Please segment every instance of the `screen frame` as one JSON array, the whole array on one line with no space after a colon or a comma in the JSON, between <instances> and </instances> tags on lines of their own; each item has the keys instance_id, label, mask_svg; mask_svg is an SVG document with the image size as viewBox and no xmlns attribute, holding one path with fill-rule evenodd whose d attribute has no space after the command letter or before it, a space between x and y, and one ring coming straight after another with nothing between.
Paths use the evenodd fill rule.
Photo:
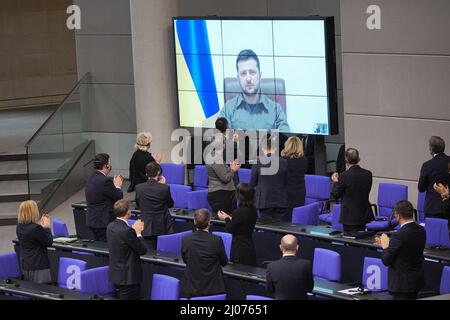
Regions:
<instances>
[{"instance_id":1,"label":"screen frame","mask_svg":"<svg viewBox=\"0 0 450 320\"><path fill-rule=\"evenodd\" d=\"M336 69L335 35L334 20L334 16L288 16L284 17L268 16L214 16L184 16L172 17L173 55L175 71L175 80L177 108L177 124L179 128L191 129L195 128L191 126L181 126L178 80L178 70L177 66L175 21L178 20L240 20L273 20L277 21L288 20L320 20L324 21L325 54L327 86L328 102L328 114L329 134L321 134L302 132L279 132L288 135L308 135L329 136L339 134L338 119L338 105ZM203 131L208 128L200 127Z\"/></svg>"}]
</instances>

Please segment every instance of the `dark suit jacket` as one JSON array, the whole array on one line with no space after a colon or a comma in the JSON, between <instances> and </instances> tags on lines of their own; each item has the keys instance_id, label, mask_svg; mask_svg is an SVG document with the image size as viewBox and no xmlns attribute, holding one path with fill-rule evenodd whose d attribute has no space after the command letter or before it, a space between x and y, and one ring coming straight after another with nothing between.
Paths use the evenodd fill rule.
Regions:
<instances>
[{"instance_id":1,"label":"dark suit jacket","mask_svg":"<svg viewBox=\"0 0 450 320\"><path fill-rule=\"evenodd\" d=\"M225 293L225 288L222 270L221 266L225 266L228 261L223 242L220 237L204 231L197 230L197 231L187 235L182 238L182 256L183 260L186 264L186 269L183 275L180 286L180 291L190 296L201 296Z\"/></svg>"},{"instance_id":2,"label":"dark suit jacket","mask_svg":"<svg viewBox=\"0 0 450 320\"><path fill-rule=\"evenodd\" d=\"M307 158L303 156L297 159L293 158L286 158L288 165L288 179L287 192L288 196L289 206L291 210L296 207L303 206L305 203L306 188L305 185L305 174L308 167L308 163Z\"/></svg>"},{"instance_id":3,"label":"dark suit jacket","mask_svg":"<svg viewBox=\"0 0 450 320\"><path fill-rule=\"evenodd\" d=\"M372 185L372 173L368 170L362 168L358 165L354 165L340 175L338 182L333 184L332 194L335 199L342 198L340 221L339 222L345 225L363 225L374 220L372 209L369 200L369 195Z\"/></svg>"},{"instance_id":4,"label":"dark suit jacket","mask_svg":"<svg viewBox=\"0 0 450 320\"><path fill-rule=\"evenodd\" d=\"M307 293L312 292L314 285L311 262L307 260L297 258L293 256L286 256L279 260L273 262L268 265L266 277L266 286L269 293L275 293L275 299L280 300L303 300L307 299Z\"/></svg>"},{"instance_id":5,"label":"dark suit jacket","mask_svg":"<svg viewBox=\"0 0 450 320\"><path fill-rule=\"evenodd\" d=\"M109 279L111 283L118 285L131 285L140 284L142 281L142 268L141 266L140 255L144 255L147 251L143 238L138 238L134 229L128 226L128 224L122 220L116 219L107 226L107 239L109 251Z\"/></svg>"},{"instance_id":6,"label":"dark suit jacket","mask_svg":"<svg viewBox=\"0 0 450 320\"><path fill-rule=\"evenodd\" d=\"M16 233L19 241L20 255L20 264L23 270L30 271L49 269L50 267L47 250L47 248L51 246L53 242L52 234L50 229L44 228L40 224L31 223L29 224L17 224Z\"/></svg>"},{"instance_id":7,"label":"dark suit jacket","mask_svg":"<svg viewBox=\"0 0 450 320\"><path fill-rule=\"evenodd\" d=\"M288 180L288 165L287 160L283 158L279 158L279 167L277 173L272 175L261 175L261 169L265 167L268 168L270 164L261 164L260 160L252 166L250 184L252 187L256 187L255 200L255 205L257 209L270 208L287 208L288 206L287 188Z\"/></svg>"},{"instance_id":8,"label":"dark suit jacket","mask_svg":"<svg viewBox=\"0 0 450 320\"><path fill-rule=\"evenodd\" d=\"M425 285L425 281L423 267L423 251L425 246L426 236L425 228L413 222L403 226L396 232L391 235L389 246L382 254L382 260L384 265L388 266L388 288L390 292L399 293L416 293Z\"/></svg>"},{"instance_id":9,"label":"dark suit jacket","mask_svg":"<svg viewBox=\"0 0 450 320\"><path fill-rule=\"evenodd\" d=\"M450 158L444 153L439 153L432 159L423 163L420 174L418 185L418 190L421 192L426 192L426 195L424 205L424 212L426 216L430 216L432 217L443 213L442 200L439 194L434 190L433 185L435 183L442 183L450 186L450 180L448 172L448 165Z\"/></svg>"},{"instance_id":10,"label":"dark suit jacket","mask_svg":"<svg viewBox=\"0 0 450 320\"><path fill-rule=\"evenodd\" d=\"M115 219L115 215L113 211L113 207L115 202L123 198L123 194L122 190L115 187L112 178L105 176L102 172L95 170L88 178L85 189L85 195L87 203L87 213L86 222L88 227L99 228L106 228L109 222L113 221Z\"/></svg>"},{"instance_id":11,"label":"dark suit jacket","mask_svg":"<svg viewBox=\"0 0 450 320\"><path fill-rule=\"evenodd\" d=\"M172 232L173 224L168 208L173 207L174 202L171 196L170 190L168 185L162 184L153 179L150 179L146 182L136 186L136 200L138 203L141 210L141 218L144 223L144 227L143 236L154 236L166 234Z\"/></svg>"},{"instance_id":12,"label":"dark suit jacket","mask_svg":"<svg viewBox=\"0 0 450 320\"><path fill-rule=\"evenodd\" d=\"M252 236L257 219L257 209L253 206L241 206L237 209L233 211L232 219L225 219L225 226L227 231L232 234L231 256L231 260L235 263L256 266L256 251Z\"/></svg>"},{"instance_id":13,"label":"dark suit jacket","mask_svg":"<svg viewBox=\"0 0 450 320\"><path fill-rule=\"evenodd\" d=\"M152 154L146 151L136 150L133 155L130 161L129 167L130 173L129 172L130 177L131 187L134 191L135 186L148 180L145 169L146 165L150 162L154 162L155 160L152 155Z\"/></svg>"}]
</instances>

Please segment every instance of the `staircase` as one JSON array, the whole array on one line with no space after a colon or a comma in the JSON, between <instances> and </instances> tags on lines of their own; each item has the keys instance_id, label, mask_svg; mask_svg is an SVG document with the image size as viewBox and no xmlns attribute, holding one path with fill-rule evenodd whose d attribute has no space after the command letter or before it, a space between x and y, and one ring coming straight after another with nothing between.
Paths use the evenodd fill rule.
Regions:
<instances>
[{"instance_id":1,"label":"staircase","mask_svg":"<svg viewBox=\"0 0 450 320\"><path fill-rule=\"evenodd\" d=\"M16 223L18 208L21 202L28 199L27 165L26 154L15 154L11 155L0 155L0 225L8 225Z\"/></svg>"}]
</instances>

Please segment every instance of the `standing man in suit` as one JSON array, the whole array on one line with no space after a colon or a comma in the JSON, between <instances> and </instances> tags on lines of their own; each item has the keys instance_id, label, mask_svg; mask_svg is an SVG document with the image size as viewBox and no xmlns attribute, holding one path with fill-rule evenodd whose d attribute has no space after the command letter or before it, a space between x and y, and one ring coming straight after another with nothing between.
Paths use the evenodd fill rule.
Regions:
<instances>
[{"instance_id":1,"label":"standing man in suit","mask_svg":"<svg viewBox=\"0 0 450 320\"><path fill-rule=\"evenodd\" d=\"M265 139L266 144L261 148L266 157L273 159L273 157L278 157L279 165L279 167L276 173L270 175L266 174L262 174L262 168L268 168L272 163L264 164L258 158L258 162L252 166L250 184L251 187L256 187L256 207L260 213L259 223L265 224L269 223L278 222L282 220L288 206L287 188L288 182L288 163L286 159L277 156L275 142L269 134Z\"/></svg>"},{"instance_id":2,"label":"standing man in suit","mask_svg":"<svg viewBox=\"0 0 450 320\"><path fill-rule=\"evenodd\" d=\"M376 238L377 244L383 248L382 259L383 264L388 266L388 289L395 300L409 300L416 299L418 291L425 286L425 280L423 268L423 251L425 246L426 236L425 229L414 222L414 209L412 205L409 201L403 200L397 203L395 209L395 217L399 223L400 229L389 237L385 234Z\"/></svg>"},{"instance_id":3,"label":"standing man in suit","mask_svg":"<svg viewBox=\"0 0 450 320\"><path fill-rule=\"evenodd\" d=\"M145 226L143 234L146 244L149 249L156 249L156 240L158 235L168 234L173 232L173 222L168 209L174 206L174 201L172 199L169 186L165 185L165 178L161 174L161 166L156 162L151 162L146 165L146 173L148 177L148 181L136 186L136 200L138 203L141 210L141 217L144 222Z\"/></svg>"},{"instance_id":4,"label":"standing man in suit","mask_svg":"<svg viewBox=\"0 0 450 320\"><path fill-rule=\"evenodd\" d=\"M94 164L95 171L91 173L87 181L85 189L85 195L87 203L87 215L86 219L87 225L93 233L96 241L101 241L106 242L106 230L108 223L114 220L115 216L113 210L113 206L115 202L123 198L123 193L121 189L123 181L123 177L119 176L114 176L113 180L107 176L112 169L109 155L104 153L95 155Z\"/></svg>"},{"instance_id":5,"label":"standing man in suit","mask_svg":"<svg viewBox=\"0 0 450 320\"><path fill-rule=\"evenodd\" d=\"M424 207L425 216L435 218L446 218L442 204L441 196L434 190L434 183L438 184L449 185L450 183L449 175L447 171L450 158L444 153L445 149L445 141L440 137L432 136L429 141L429 149L432 159L422 164L418 185L419 192L426 192Z\"/></svg>"},{"instance_id":6,"label":"standing man in suit","mask_svg":"<svg viewBox=\"0 0 450 320\"><path fill-rule=\"evenodd\" d=\"M433 186L435 191L439 194L442 199L442 211L444 216L448 220L449 238L450 236L450 196L449 185L445 185L441 183L435 183ZM450 161L448 164L448 173L450 176Z\"/></svg>"},{"instance_id":7,"label":"standing man in suit","mask_svg":"<svg viewBox=\"0 0 450 320\"><path fill-rule=\"evenodd\" d=\"M360 160L358 150L354 148L348 148L345 153L346 171L340 175L336 171L331 178L333 183L332 194L335 199L342 198L342 203L340 221L343 225L344 232L365 231L367 223L374 220L372 209L369 200L369 195L372 185L372 173L368 170L361 168L358 164Z\"/></svg>"},{"instance_id":8,"label":"standing man in suit","mask_svg":"<svg viewBox=\"0 0 450 320\"><path fill-rule=\"evenodd\" d=\"M107 236L109 252L109 281L114 284L118 293L118 298L125 300L136 300L140 299L140 285L142 281L142 270L140 256L145 254L147 250L141 234L144 228L144 223L139 219L129 228L128 221L131 216L131 212L128 200L123 199L118 201L114 204L114 211L117 218L107 226Z\"/></svg>"},{"instance_id":9,"label":"standing man in suit","mask_svg":"<svg viewBox=\"0 0 450 320\"><path fill-rule=\"evenodd\" d=\"M222 269L221 266L225 266L228 260L222 238L212 234L209 231L211 217L209 211L205 209L200 209L195 211L194 216L194 224L197 230L191 234L186 235L182 239L182 256L183 260L186 264L186 269L181 280L180 289L183 295L190 297L212 295L225 293L225 288Z\"/></svg>"},{"instance_id":10,"label":"standing man in suit","mask_svg":"<svg viewBox=\"0 0 450 320\"><path fill-rule=\"evenodd\" d=\"M281 239L280 250L283 255L281 259L273 262L268 265L266 276L266 287L268 292L275 295L275 299L280 300L307 300L307 292L312 292L314 285L311 262L307 260L297 258L296 255L299 247L295 236L288 234Z\"/></svg>"}]
</instances>

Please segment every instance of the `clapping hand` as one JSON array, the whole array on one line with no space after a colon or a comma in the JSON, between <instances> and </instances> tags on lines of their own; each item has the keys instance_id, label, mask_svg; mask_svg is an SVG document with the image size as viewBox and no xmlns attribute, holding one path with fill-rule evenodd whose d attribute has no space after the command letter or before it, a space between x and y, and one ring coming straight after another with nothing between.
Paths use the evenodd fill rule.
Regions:
<instances>
[{"instance_id":1,"label":"clapping hand","mask_svg":"<svg viewBox=\"0 0 450 320\"><path fill-rule=\"evenodd\" d=\"M160 176L160 177L158 181L158 182L162 184L166 184L166 178L164 176Z\"/></svg>"},{"instance_id":2,"label":"clapping hand","mask_svg":"<svg viewBox=\"0 0 450 320\"><path fill-rule=\"evenodd\" d=\"M218 212L218 216L221 221L224 221L228 218L232 219L231 218L231 216L224 212L220 210Z\"/></svg>"},{"instance_id":3,"label":"clapping hand","mask_svg":"<svg viewBox=\"0 0 450 320\"><path fill-rule=\"evenodd\" d=\"M385 234L384 233L380 236L382 237L377 237L375 238L376 242L377 245L382 247L383 249L387 249L389 246L390 241L389 237Z\"/></svg>"},{"instance_id":4,"label":"clapping hand","mask_svg":"<svg viewBox=\"0 0 450 320\"><path fill-rule=\"evenodd\" d=\"M116 176L114 176L113 181L114 184L116 188L121 188L121 187L123 183L124 178L120 175Z\"/></svg>"},{"instance_id":5,"label":"clapping hand","mask_svg":"<svg viewBox=\"0 0 450 320\"><path fill-rule=\"evenodd\" d=\"M160 164L162 160L162 155L158 153L158 154L155 155L154 158L157 163Z\"/></svg>"},{"instance_id":6,"label":"clapping hand","mask_svg":"<svg viewBox=\"0 0 450 320\"><path fill-rule=\"evenodd\" d=\"M135 230L135 231L137 235L141 235L141 234L144 229L144 222L139 219L133 224L132 228Z\"/></svg>"},{"instance_id":7,"label":"clapping hand","mask_svg":"<svg viewBox=\"0 0 450 320\"><path fill-rule=\"evenodd\" d=\"M39 224L44 228L50 228L51 224L51 220L48 214L43 214L41 218L40 219Z\"/></svg>"},{"instance_id":8,"label":"clapping hand","mask_svg":"<svg viewBox=\"0 0 450 320\"><path fill-rule=\"evenodd\" d=\"M231 162L230 167L232 171L236 172L240 169L241 165L237 160L233 160L235 161Z\"/></svg>"},{"instance_id":9,"label":"clapping hand","mask_svg":"<svg viewBox=\"0 0 450 320\"><path fill-rule=\"evenodd\" d=\"M445 199L449 197L449 187L444 185L441 183L436 184L436 182L433 186L434 190L441 195L442 198Z\"/></svg>"},{"instance_id":10,"label":"clapping hand","mask_svg":"<svg viewBox=\"0 0 450 320\"><path fill-rule=\"evenodd\" d=\"M338 182L339 178L339 174L338 172L334 172L332 176L331 175L331 180L334 182Z\"/></svg>"}]
</instances>

